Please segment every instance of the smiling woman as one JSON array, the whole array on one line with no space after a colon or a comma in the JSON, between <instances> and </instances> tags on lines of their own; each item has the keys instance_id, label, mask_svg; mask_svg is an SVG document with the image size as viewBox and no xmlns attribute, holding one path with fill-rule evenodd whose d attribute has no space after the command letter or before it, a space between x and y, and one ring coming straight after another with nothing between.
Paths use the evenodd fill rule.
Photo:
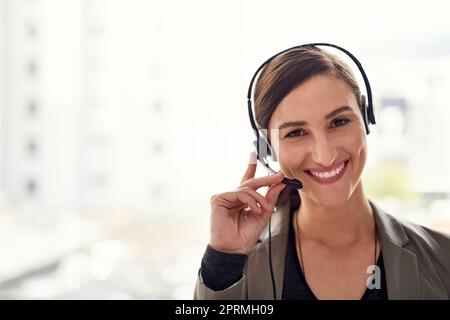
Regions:
<instances>
[{"instance_id":1,"label":"smiling woman","mask_svg":"<svg viewBox=\"0 0 450 320\"><path fill-rule=\"evenodd\" d=\"M274 150L281 171L272 176L255 178L256 162L253 157L237 190L214 195L211 199L211 237L203 258L194 297L202 299L450 299L450 236L391 216L376 205L366 196L361 178L366 162L368 149L366 136L369 132L365 100L349 67L336 57L315 46L301 46L283 52L268 62L256 83L255 98L255 116L258 128L271 132L278 130L277 139L268 135L267 142L278 146ZM283 184L284 178L301 180L303 187L298 190ZM268 193L264 197L256 190L269 185ZM274 232L270 234L272 219ZM269 234L264 232L268 225Z\"/></svg>"},{"instance_id":2,"label":"smiling woman","mask_svg":"<svg viewBox=\"0 0 450 320\"><path fill-rule=\"evenodd\" d=\"M367 157L367 146L364 129L364 123L354 91L350 89L346 82L336 75L315 75L294 89L282 99L269 121L269 128L279 128L280 139L277 157L282 171L288 178L296 178L302 180L304 187L302 191L304 195L302 209L310 206L309 199L326 206L335 205L351 199L350 195L356 190L357 194L363 194L362 185L359 180ZM283 127L289 119L308 119L297 121L303 125ZM345 165L339 176L334 174L341 165ZM366 212L370 210L366 205Z\"/></svg>"}]
</instances>

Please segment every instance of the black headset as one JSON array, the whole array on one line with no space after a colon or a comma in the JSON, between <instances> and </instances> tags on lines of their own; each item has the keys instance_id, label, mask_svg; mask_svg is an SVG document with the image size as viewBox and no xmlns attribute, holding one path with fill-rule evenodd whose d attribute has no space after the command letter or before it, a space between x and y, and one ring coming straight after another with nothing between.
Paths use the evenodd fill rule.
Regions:
<instances>
[{"instance_id":1,"label":"black headset","mask_svg":"<svg viewBox=\"0 0 450 320\"><path fill-rule=\"evenodd\" d=\"M363 78L366 90L367 98L367 103L364 95L361 96L362 112L366 133L367 135L370 133L369 124L376 124L372 100L372 93L370 84L366 74L361 64L355 56L347 50L339 46L328 43L310 43L308 44L298 45L282 51L274 55L265 61L256 71L251 79L247 96L248 111L251 125L256 135L256 139L254 142L257 153L257 158L272 175L277 173L271 168L267 159L270 157L273 161L277 161L276 155L268 140L261 130L258 129L253 115L252 106L252 92L254 83L261 70L275 58L281 54L288 51L299 48L313 48L317 46L332 47L346 54L357 66ZM273 291L274 300L276 300L276 289L273 271L271 252L271 217L269 223L269 262ZM300 190L303 186L300 180L284 178L282 183Z\"/></svg>"}]
</instances>

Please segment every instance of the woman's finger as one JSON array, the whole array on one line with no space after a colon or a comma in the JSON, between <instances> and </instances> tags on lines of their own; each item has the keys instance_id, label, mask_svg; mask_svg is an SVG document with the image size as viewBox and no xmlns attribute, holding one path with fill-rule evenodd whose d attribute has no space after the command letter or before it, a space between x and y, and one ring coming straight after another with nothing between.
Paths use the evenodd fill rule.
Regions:
<instances>
[{"instance_id":1,"label":"woman's finger","mask_svg":"<svg viewBox=\"0 0 450 320\"><path fill-rule=\"evenodd\" d=\"M248 180L244 182L239 186L240 188L245 187L249 187L255 190L265 186L268 186L279 183L283 180L284 176L281 172L281 171L274 175L265 176L252 179Z\"/></svg>"},{"instance_id":2,"label":"woman's finger","mask_svg":"<svg viewBox=\"0 0 450 320\"><path fill-rule=\"evenodd\" d=\"M232 208L237 206L233 204L230 208L230 203L234 204L237 202L239 202L248 206L246 207L250 207L251 211L259 214L260 213L262 212L261 208L258 206L257 202L249 193L242 191L234 191L232 192L228 192L221 194L219 198L222 198L224 201L220 204L228 209L234 209Z\"/></svg>"},{"instance_id":3,"label":"woman's finger","mask_svg":"<svg viewBox=\"0 0 450 320\"><path fill-rule=\"evenodd\" d=\"M266 197L262 196L261 194L254 190L248 187L243 187L245 188L239 189L241 190L248 193L254 198L255 198L259 205L266 211L272 211L273 209L273 207L269 202Z\"/></svg>"},{"instance_id":4,"label":"woman's finger","mask_svg":"<svg viewBox=\"0 0 450 320\"><path fill-rule=\"evenodd\" d=\"M266 198L269 203L274 207L281 192L286 186L285 184L281 183L274 185L271 186L266 195Z\"/></svg>"}]
</instances>

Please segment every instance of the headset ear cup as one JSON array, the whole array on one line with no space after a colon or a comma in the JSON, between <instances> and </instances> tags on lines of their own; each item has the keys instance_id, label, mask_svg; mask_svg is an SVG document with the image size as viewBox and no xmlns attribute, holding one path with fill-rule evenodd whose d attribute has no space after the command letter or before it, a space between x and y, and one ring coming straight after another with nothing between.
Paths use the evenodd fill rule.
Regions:
<instances>
[{"instance_id":1,"label":"headset ear cup","mask_svg":"<svg viewBox=\"0 0 450 320\"><path fill-rule=\"evenodd\" d=\"M259 144L257 147L258 155L261 159L270 156L273 161L277 161L276 153L274 151L270 143L264 134L261 130L258 130L259 140ZM255 145L257 144L256 140L255 142L254 141Z\"/></svg>"},{"instance_id":2,"label":"headset ear cup","mask_svg":"<svg viewBox=\"0 0 450 320\"><path fill-rule=\"evenodd\" d=\"M267 143L268 149L270 151L268 151L273 161L277 161L276 153L274 151L271 145L270 144L269 142L268 145Z\"/></svg>"},{"instance_id":3,"label":"headset ear cup","mask_svg":"<svg viewBox=\"0 0 450 320\"><path fill-rule=\"evenodd\" d=\"M256 145L258 159L262 160L263 159L268 155L267 141L264 136L264 134L260 131L262 130L258 130L257 133L257 140L254 141L255 147Z\"/></svg>"},{"instance_id":4,"label":"headset ear cup","mask_svg":"<svg viewBox=\"0 0 450 320\"><path fill-rule=\"evenodd\" d=\"M361 95L361 106L360 106L366 131L367 136L370 132L369 128L368 113L368 108L366 103L366 99L364 95Z\"/></svg>"},{"instance_id":5,"label":"headset ear cup","mask_svg":"<svg viewBox=\"0 0 450 320\"><path fill-rule=\"evenodd\" d=\"M274 152L273 148L267 138L264 136L263 138L266 149L267 155L270 156L273 161L277 161L276 153Z\"/></svg>"},{"instance_id":6,"label":"headset ear cup","mask_svg":"<svg viewBox=\"0 0 450 320\"><path fill-rule=\"evenodd\" d=\"M368 115L368 119L371 125L372 124L376 124L376 121L374 113L373 105L367 107L368 111L367 110Z\"/></svg>"},{"instance_id":7,"label":"headset ear cup","mask_svg":"<svg viewBox=\"0 0 450 320\"><path fill-rule=\"evenodd\" d=\"M277 161L276 155L269 141L264 137L260 138L262 139L264 146L264 150L266 151L266 155L271 157L270 158L274 161Z\"/></svg>"}]
</instances>

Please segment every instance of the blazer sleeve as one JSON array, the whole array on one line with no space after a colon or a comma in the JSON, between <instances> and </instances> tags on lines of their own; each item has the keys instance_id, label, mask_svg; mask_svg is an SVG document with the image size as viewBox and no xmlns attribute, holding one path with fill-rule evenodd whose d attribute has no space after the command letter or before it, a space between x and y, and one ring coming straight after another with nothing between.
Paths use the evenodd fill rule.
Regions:
<instances>
[{"instance_id":1,"label":"blazer sleeve","mask_svg":"<svg viewBox=\"0 0 450 320\"><path fill-rule=\"evenodd\" d=\"M227 288L223 290L215 291L207 287L204 283L201 274L199 269L194 294L194 300L247 300L247 285L245 273L245 268L244 273L241 279Z\"/></svg>"},{"instance_id":2,"label":"blazer sleeve","mask_svg":"<svg viewBox=\"0 0 450 320\"><path fill-rule=\"evenodd\" d=\"M209 300L217 299L222 300L234 299L232 300L246 299L246 282L245 271L247 255L226 253L214 250L208 245L202 258L201 267L198 272L196 285L194 293L194 300L204 299Z\"/></svg>"}]
</instances>

